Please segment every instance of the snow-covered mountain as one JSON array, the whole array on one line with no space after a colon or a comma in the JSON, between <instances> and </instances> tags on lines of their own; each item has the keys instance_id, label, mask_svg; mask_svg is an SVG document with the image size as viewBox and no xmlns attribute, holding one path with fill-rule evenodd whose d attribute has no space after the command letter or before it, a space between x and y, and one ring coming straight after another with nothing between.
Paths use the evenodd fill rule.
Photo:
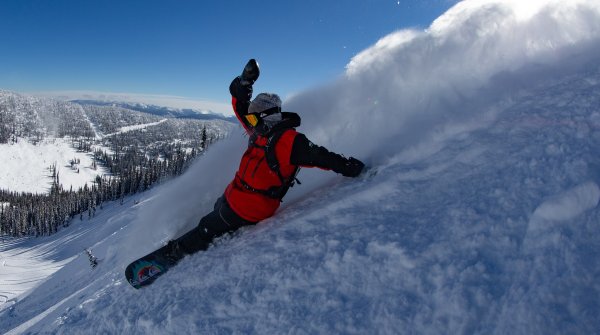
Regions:
<instances>
[{"instance_id":1,"label":"snow-covered mountain","mask_svg":"<svg viewBox=\"0 0 600 335\"><path fill-rule=\"evenodd\" d=\"M67 190L71 187L75 189L91 184L97 176L108 174L107 170L100 166L99 170L93 162L93 151L100 148L108 150L116 146L128 146L135 143L149 156L154 157L159 153L164 155L163 147L181 143L186 150L199 147L197 143L201 137L203 128L207 128L207 135L213 140L227 135L235 125L232 120L220 115L201 117L185 117L186 110L181 110L151 105L80 104L44 97L39 97L0 90L0 160L2 168L0 175L0 189L18 192L47 193L52 185L52 179L48 170L50 166L55 166L61 177L63 188ZM173 110L171 114L156 115L161 110ZM80 162L75 166L69 162L75 160ZM192 115L197 112L189 110Z\"/></svg>"},{"instance_id":2,"label":"snow-covered mountain","mask_svg":"<svg viewBox=\"0 0 600 335\"><path fill-rule=\"evenodd\" d=\"M10 141L15 142L17 137L32 139L38 141L49 136L56 137L82 137L89 136L92 131L89 122L84 116L81 106L67 102L24 95L8 91L0 90L0 144L6 143Z\"/></svg>"},{"instance_id":3,"label":"snow-covered mountain","mask_svg":"<svg viewBox=\"0 0 600 335\"><path fill-rule=\"evenodd\" d=\"M467 0L457 4L424 31L397 31L352 59L344 76L334 83L293 97L284 106L303 115L301 130L314 142L367 161L372 169L359 179L346 179L330 172L304 169L299 176L303 184L292 189L277 216L218 241L210 250L189 257L146 289L134 290L124 281L123 270L129 262L194 226L230 181L246 144L242 135L215 144L185 175L121 204L108 205L92 220L75 223L51 237L31 240L5 240L0 247L0 296L6 300L0 311L0 332L11 334L163 334L170 333L247 334L595 334L599 331L600 290L597 279L600 274L600 157L600 3L593 0L553 1ZM84 249L90 247L101 263L91 269Z\"/></svg>"},{"instance_id":4,"label":"snow-covered mountain","mask_svg":"<svg viewBox=\"0 0 600 335\"><path fill-rule=\"evenodd\" d=\"M62 183L66 189L83 187L86 183L90 183L99 175L106 173L105 168L92 169L92 157L84 152L74 149L72 143L75 139L81 138L94 137L94 131L81 106L66 102L23 95L12 92L0 90L0 189L16 192L47 193L52 183L49 167L59 165L57 169L61 176ZM77 160L81 162L81 174L76 166L67 167L69 160Z\"/></svg>"}]
</instances>

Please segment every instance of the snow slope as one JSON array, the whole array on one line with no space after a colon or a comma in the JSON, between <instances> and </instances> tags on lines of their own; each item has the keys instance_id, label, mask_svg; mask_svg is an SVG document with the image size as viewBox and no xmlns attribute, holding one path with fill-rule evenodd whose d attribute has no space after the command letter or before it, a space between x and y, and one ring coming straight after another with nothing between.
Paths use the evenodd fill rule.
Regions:
<instances>
[{"instance_id":1,"label":"snow slope","mask_svg":"<svg viewBox=\"0 0 600 335\"><path fill-rule=\"evenodd\" d=\"M71 188L78 189L86 184L91 185L96 177L108 173L106 169L101 167L93 168L93 158L91 154L74 150L69 139L59 138L48 138L35 145L24 139L19 139L17 143L11 144L0 144L0 159L2 172L0 174L0 188L16 192L28 192L42 194L48 193L52 183L50 167L55 164L59 177L59 181L66 190ZM69 161L78 159L80 163L71 166Z\"/></svg>"},{"instance_id":2,"label":"snow slope","mask_svg":"<svg viewBox=\"0 0 600 335\"><path fill-rule=\"evenodd\" d=\"M343 78L328 86L300 94L285 103L284 109L298 111L303 117L302 131L315 142L367 161L374 169L359 179L347 179L328 172L304 169L301 174L302 185L293 188L276 217L217 242L210 250L189 257L147 289L134 290L122 279L125 264L194 226L231 179L245 144L245 137L236 135L215 145L182 176L122 205L108 206L92 220L77 223L50 238L10 242L0 247L0 286L10 298L0 312L0 333L17 334L163 334L167 333L350 334L594 334L599 332L600 288L597 279L600 274L600 186L600 59L600 3L591 0L557 1L466 1L457 4L425 31L396 31L352 59ZM65 265L23 294L18 282L9 282L3 277L30 263L9 256L19 253L41 254L46 249L46 261ZM101 262L92 270L83 249L90 247Z\"/></svg>"}]
</instances>

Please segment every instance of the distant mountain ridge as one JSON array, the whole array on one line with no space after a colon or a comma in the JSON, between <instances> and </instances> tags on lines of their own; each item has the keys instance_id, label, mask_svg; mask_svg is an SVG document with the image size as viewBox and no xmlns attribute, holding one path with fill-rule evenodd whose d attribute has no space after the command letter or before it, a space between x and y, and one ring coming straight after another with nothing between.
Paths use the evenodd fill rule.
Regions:
<instances>
[{"instance_id":1,"label":"distant mountain ridge","mask_svg":"<svg viewBox=\"0 0 600 335\"><path fill-rule=\"evenodd\" d=\"M123 108L150 114L165 117L169 117L186 119L207 120L221 120L233 122L236 122L236 118L233 116L228 117L221 114L207 112L195 109L185 108L174 108L161 106L150 104L134 103L114 101L92 100L79 99L75 100L70 100L71 102L83 105L106 106L110 106Z\"/></svg>"}]
</instances>

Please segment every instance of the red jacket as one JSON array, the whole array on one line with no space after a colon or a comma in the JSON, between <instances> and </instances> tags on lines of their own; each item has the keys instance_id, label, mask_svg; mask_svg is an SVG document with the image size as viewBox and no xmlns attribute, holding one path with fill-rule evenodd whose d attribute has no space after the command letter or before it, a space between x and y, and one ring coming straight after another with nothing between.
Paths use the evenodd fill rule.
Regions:
<instances>
[{"instance_id":1,"label":"red jacket","mask_svg":"<svg viewBox=\"0 0 600 335\"><path fill-rule=\"evenodd\" d=\"M249 146L242 158L234 179L228 186L225 192L225 196L230 206L234 212L247 221L257 222L272 216L280 205L281 201L278 197L272 197L260 192L274 188L285 187L277 173L268 166L265 151L258 146L265 146L269 138L258 136L254 144ZM287 129L275 145L275 155L279 164L279 169L284 180L292 181L298 166L291 163L290 158L295 137L299 134L294 129Z\"/></svg>"}]
</instances>

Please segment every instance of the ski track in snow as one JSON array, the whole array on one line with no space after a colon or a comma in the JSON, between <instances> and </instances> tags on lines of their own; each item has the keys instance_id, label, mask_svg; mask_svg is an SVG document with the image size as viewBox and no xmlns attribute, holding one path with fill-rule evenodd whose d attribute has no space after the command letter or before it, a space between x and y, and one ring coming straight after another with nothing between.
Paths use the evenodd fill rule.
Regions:
<instances>
[{"instance_id":1,"label":"ski track in snow","mask_svg":"<svg viewBox=\"0 0 600 335\"><path fill-rule=\"evenodd\" d=\"M91 128L94 133L94 136L96 140L101 140L103 137L104 136L98 128L90 119L85 110L82 106L77 104L77 108L79 109L82 114L84 118L89 124Z\"/></svg>"},{"instance_id":2,"label":"ski track in snow","mask_svg":"<svg viewBox=\"0 0 600 335\"><path fill-rule=\"evenodd\" d=\"M25 334L176 334L248 334L596 334L600 328L600 284L599 208L600 194L600 65L595 47L585 44L574 56L553 47L551 60L535 54L544 46L502 54L494 64L495 50L489 50L503 37L535 31L555 46L583 31L600 37L600 28L594 30L600 8L593 1L577 0L593 19L570 26L572 34L557 34L553 19L568 12L556 1L529 25L511 20L509 11L491 6L468 17L476 1L466 1L436 26L472 32L453 42L453 38L428 40L420 34L395 35L356 58L348 72L365 81L358 97L353 79L290 101L288 106L304 110L308 137L337 151L351 154L362 153L373 169L358 179L346 179L327 172L304 169L299 177L304 182L292 189L277 216L219 240L209 250L188 257L146 289L134 290L126 283L122 272L128 263L196 224L230 180L245 145L245 137L235 135L215 145L182 176L121 205L107 205L94 219L77 222L50 238L17 240L0 248L0 262L17 249L49 262L61 262L62 268L21 294L16 283L0 313L0 333ZM474 51L475 59L489 59L479 69L468 63L453 69L448 63L439 81L416 87L429 68L428 57L445 60L472 55L460 41L471 38L483 49ZM386 80L381 89L407 90L413 95L401 98L380 96L378 105L372 102L378 92L365 69ZM495 29L518 29L503 35L469 28L492 19L501 20ZM90 247L101 262L92 270L82 249ZM407 69L394 77L372 69L385 66ZM424 52L425 60L400 52L404 47ZM375 128L381 129L368 141L357 135ZM405 103L413 109L397 113L395 103ZM329 122L347 112L348 122ZM461 75L473 69L467 82ZM522 64L516 69L506 59ZM362 120L359 130L353 120ZM19 261L21 268L32 265Z\"/></svg>"},{"instance_id":3,"label":"ski track in snow","mask_svg":"<svg viewBox=\"0 0 600 335\"><path fill-rule=\"evenodd\" d=\"M103 135L103 137L108 137L132 131L138 130L145 129L152 126L158 125L162 123L167 121L167 119L163 119L161 120L156 122L144 124L142 124L130 126L121 127L117 132L109 134Z\"/></svg>"}]
</instances>

